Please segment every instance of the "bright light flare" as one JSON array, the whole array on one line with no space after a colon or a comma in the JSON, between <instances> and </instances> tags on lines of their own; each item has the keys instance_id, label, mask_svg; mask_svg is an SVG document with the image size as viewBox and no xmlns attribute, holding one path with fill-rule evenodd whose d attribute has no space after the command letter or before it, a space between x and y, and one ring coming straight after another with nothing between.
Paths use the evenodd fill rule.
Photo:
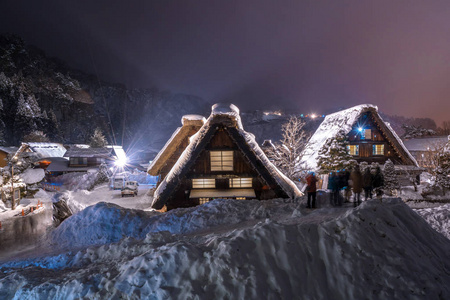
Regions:
<instances>
[{"instance_id":1,"label":"bright light flare","mask_svg":"<svg viewBox=\"0 0 450 300\"><path fill-rule=\"evenodd\" d=\"M313 114L310 115L311 118L314 119L318 116L317 115L313 113Z\"/></svg>"},{"instance_id":2,"label":"bright light flare","mask_svg":"<svg viewBox=\"0 0 450 300\"><path fill-rule=\"evenodd\" d=\"M122 168L126 165L127 161L127 158L125 157L121 157L119 158L115 161L115 165L118 167Z\"/></svg>"}]
</instances>

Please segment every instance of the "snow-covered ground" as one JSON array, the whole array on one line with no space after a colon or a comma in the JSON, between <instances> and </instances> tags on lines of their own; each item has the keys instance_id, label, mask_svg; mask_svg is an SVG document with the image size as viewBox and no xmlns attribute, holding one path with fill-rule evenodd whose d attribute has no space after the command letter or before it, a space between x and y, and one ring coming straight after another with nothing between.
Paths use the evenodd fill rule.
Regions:
<instances>
[{"instance_id":1,"label":"snow-covered ground","mask_svg":"<svg viewBox=\"0 0 450 300\"><path fill-rule=\"evenodd\" d=\"M42 254L0 263L0 294L6 299L76 299L80 298L99 299L252 299L450 299L450 240L436 231L418 214L399 199L373 199L358 207L346 206L337 208L324 206L315 210L305 209L303 203L280 200L260 201L216 200L194 208L179 209L163 213L122 208L112 203L99 203L88 207L68 219L46 237ZM447 217L434 219L436 228L448 228L448 206ZM88 196L83 202L87 206L91 201ZM70 195L77 198L82 192Z\"/></svg>"}]
</instances>

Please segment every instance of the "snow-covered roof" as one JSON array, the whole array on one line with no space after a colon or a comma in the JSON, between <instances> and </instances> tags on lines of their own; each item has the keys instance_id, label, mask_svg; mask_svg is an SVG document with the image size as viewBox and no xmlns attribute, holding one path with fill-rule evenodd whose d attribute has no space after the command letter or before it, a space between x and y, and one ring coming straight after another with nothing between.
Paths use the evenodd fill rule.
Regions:
<instances>
[{"instance_id":1,"label":"snow-covered roof","mask_svg":"<svg viewBox=\"0 0 450 300\"><path fill-rule=\"evenodd\" d=\"M399 137L389 124L383 121L379 115L377 106L369 104L362 104L326 116L324 120L309 141L302 154L300 165L303 168L314 170L318 169L317 162L319 152L325 144L328 139L337 135L338 132L342 130L347 134L351 131L355 123L356 123L363 113L370 111L375 114L377 118L381 121L387 135L390 135L398 143L399 147L417 167L417 163L413 156L408 151Z\"/></svg>"},{"instance_id":2,"label":"snow-covered roof","mask_svg":"<svg viewBox=\"0 0 450 300\"><path fill-rule=\"evenodd\" d=\"M104 148L83 148L71 147L64 155L64 157L109 157L111 153L112 149Z\"/></svg>"},{"instance_id":3,"label":"snow-covered roof","mask_svg":"<svg viewBox=\"0 0 450 300\"><path fill-rule=\"evenodd\" d=\"M237 133L254 154L256 159L270 174L289 197L294 198L302 195L294 183L283 174L272 164L259 146L255 139L254 135L243 130L242 123L239 114L239 110L234 104L216 104L212 106L212 112L206 122L197 133L190 138L190 142L168 174L162 181L155 192L152 206L161 201L160 197L170 182L172 184L179 179L183 170L189 166L186 165L196 159L193 154L198 154L196 150L199 148L200 144L207 135L212 135L216 127L212 125L222 124L226 125L231 130L232 128L236 129Z\"/></svg>"},{"instance_id":4,"label":"snow-covered roof","mask_svg":"<svg viewBox=\"0 0 450 300\"><path fill-rule=\"evenodd\" d=\"M19 148L17 147L12 146L10 147L0 146L0 151L2 151L8 154L16 153Z\"/></svg>"},{"instance_id":5,"label":"snow-covered roof","mask_svg":"<svg viewBox=\"0 0 450 300\"><path fill-rule=\"evenodd\" d=\"M164 146L150 164L147 170L149 174L155 176L159 175L161 169L166 163L167 159L173 155L177 150L179 150L185 138L189 138L189 136L193 134L193 131L196 131L201 128L206 121L205 117L198 115L183 115L181 122L183 126L182 127L178 127Z\"/></svg>"},{"instance_id":6,"label":"snow-covered roof","mask_svg":"<svg viewBox=\"0 0 450 300\"><path fill-rule=\"evenodd\" d=\"M409 151L423 151L434 150L436 146L437 147L445 145L449 140L449 136L432 136L434 137L418 138L417 138L405 140L403 142L406 147Z\"/></svg>"},{"instance_id":7,"label":"snow-covered roof","mask_svg":"<svg viewBox=\"0 0 450 300\"><path fill-rule=\"evenodd\" d=\"M22 144L18 151L19 154L23 152L27 152L28 151L36 154L37 158L63 157L66 151L66 149L63 145L58 143L36 142L31 142L27 143L22 143Z\"/></svg>"}]
</instances>

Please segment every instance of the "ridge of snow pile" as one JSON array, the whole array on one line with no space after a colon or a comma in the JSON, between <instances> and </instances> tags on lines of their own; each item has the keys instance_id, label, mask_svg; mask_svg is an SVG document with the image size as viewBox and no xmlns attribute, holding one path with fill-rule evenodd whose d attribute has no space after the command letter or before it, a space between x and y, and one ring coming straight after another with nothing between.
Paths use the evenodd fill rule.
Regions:
<instances>
[{"instance_id":1,"label":"ridge of snow pile","mask_svg":"<svg viewBox=\"0 0 450 300\"><path fill-rule=\"evenodd\" d=\"M166 231L172 234L185 234L206 228L224 225L236 224L248 220L262 219L278 213L290 205L283 202L283 200L265 201L252 200L246 201L226 199L217 199L197 207L173 210L163 214L158 212L148 212L139 210L125 209L115 204L102 202L84 209L63 222L52 234L52 242L66 248L71 245L79 247L117 242L126 236L141 239L149 233Z\"/></svg>"},{"instance_id":2,"label":"ridge of snow pile","mask_svg":"<svg viewBox=\"0 0 450 300\"><path fill-rule=\"evenodd\" d=\"M444 205L432 208L420 209L415 210L418 214L422 216L435 230L441 233L449 239L450 239L450 204L446 204Z\"/></svg>"},{"instance_id":3,"label":"ridge of snow pile","mask_svg":"<svg viewBox=\"0 0 450 300\"><path fill-rule=\"evenodd\" d=\"M32 184L37 183L43 180L45 176L45 171L42 169L39 168L35 169L30 169L24 170L26 171L19 175L25 184Z\"/></svg>"},{"instance_id":4,"label":"ridge of snow pile","mask_svg":"<svg viewBox=\"0 0 450 300\"><path fill-rule=\"evenodd\" d=\"M450 299L450 241L432 229L423 219L400 200L383 199L384 203L373 200L364 203L356 209L350 209L339 217L328 220L319 219L320 210L296 218L297 203L285 203L283 207L276 209L274 204L259 202L265 213L255 213L256 218L269 214L269 218L239 226L225 226L220 229L196 235L176 235L166 232L149 234L143 240L124 239L118 243L95 247L27 262L14 262L1 266L0 279L0 290L6 298L21 299L39 298L76 299L80 298L213 299L401 299ZM248 209L240 205L240 201L214 201L209 205L204 205L191 209L175 211L169 219L176 221L176 214L198 216L187 220L179 217L178 222L214 224L213 215L219 213L218 219L222 216L219 203L224 204L228 213L237 212L243 217L258 209L256 203L250 203ZM278 218L274 215L270 216L272 210L276 211ZM177 228L184 227L178 223Z\"/></svg>"}]
</instances>

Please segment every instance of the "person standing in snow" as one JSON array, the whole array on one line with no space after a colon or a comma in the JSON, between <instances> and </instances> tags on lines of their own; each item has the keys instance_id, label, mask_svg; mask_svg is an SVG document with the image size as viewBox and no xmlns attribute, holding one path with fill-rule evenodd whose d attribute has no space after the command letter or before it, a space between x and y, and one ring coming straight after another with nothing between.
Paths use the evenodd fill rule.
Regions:
<instances>
[{"instance_id":1,"label":"person standing in snow","mask_svg":"<svg viewBox=\"0 0 450 300\"><path fill-rule=\"evenodd\" d=\"M364 172L362 180L363 180L363 188L365 192L365 202L366 200L367 202L368 198L372 199L373 181L373 176L371 172L369 167L367 167Z\"/></svg>"},{"instance_id":2,"label":"person standing in snow","mask_svg":"<svg viewBox=\"0 0 450 300\"><path fill-rule=\"evenodd\" d=\"M344 169L343 172L343 184L344 194L345 198L345 202L349 202L352 193L351 188L352 185L350 177L351 173L348 169Z\"/></svg>"},{"instance_id":3,"label":"person standing in snow","mask_svg":"<svg viewBox=\"0 0 450 300\"><path fill-rule=\"evenodd\" d=\"M316 204L315 206L316 200L316 189L317 179L314 173L315 172L310 172L306 178L307 184L307 191L308 197L307 204L307 208L316 208ZM311 200L312 198L312 202L311 204ZM312 203L312 207L311 205Z\"/></svg>"},{"instance_id":4,"label":"person standing in snow","mask_svg":"<svg viewBox=\"0 0 450 300\"><path fill-rule=\"evenodd\" d=\"M339 192L338 184L337 180L337 176L335 172L331 172L329 175L328 181L328 185L327 187L330 191L330 203L332 206L336 205L338 200L337 199Z\"/></svg>"},{"instance_id":5,"label":"person standing in snow","mask_svg":"<svg viewBox=\"0 0 450 300\"><path fill-rule=\"evenodd\" d=\"M355 207L361 203L360 195L361 195L363 184L363 177L360 171L360 169L358 165L356 165L351 173L350 178L352 182L352 187L354 195L354 205Z\"/></svg>"},{"instance_id":6,"label":"person standing in snow","mask_svg":"<svg viewBox=\"0 0 450 300\"><path fill-rule=\"evenodd\" d=\"M376 193L377 198L379 198L381 199L383 192L382 188L384 185L384 177L379 166L377 166L375 176L374 174L373 181L373 186L374 190Z\"/></svg>"}]
</instances>

